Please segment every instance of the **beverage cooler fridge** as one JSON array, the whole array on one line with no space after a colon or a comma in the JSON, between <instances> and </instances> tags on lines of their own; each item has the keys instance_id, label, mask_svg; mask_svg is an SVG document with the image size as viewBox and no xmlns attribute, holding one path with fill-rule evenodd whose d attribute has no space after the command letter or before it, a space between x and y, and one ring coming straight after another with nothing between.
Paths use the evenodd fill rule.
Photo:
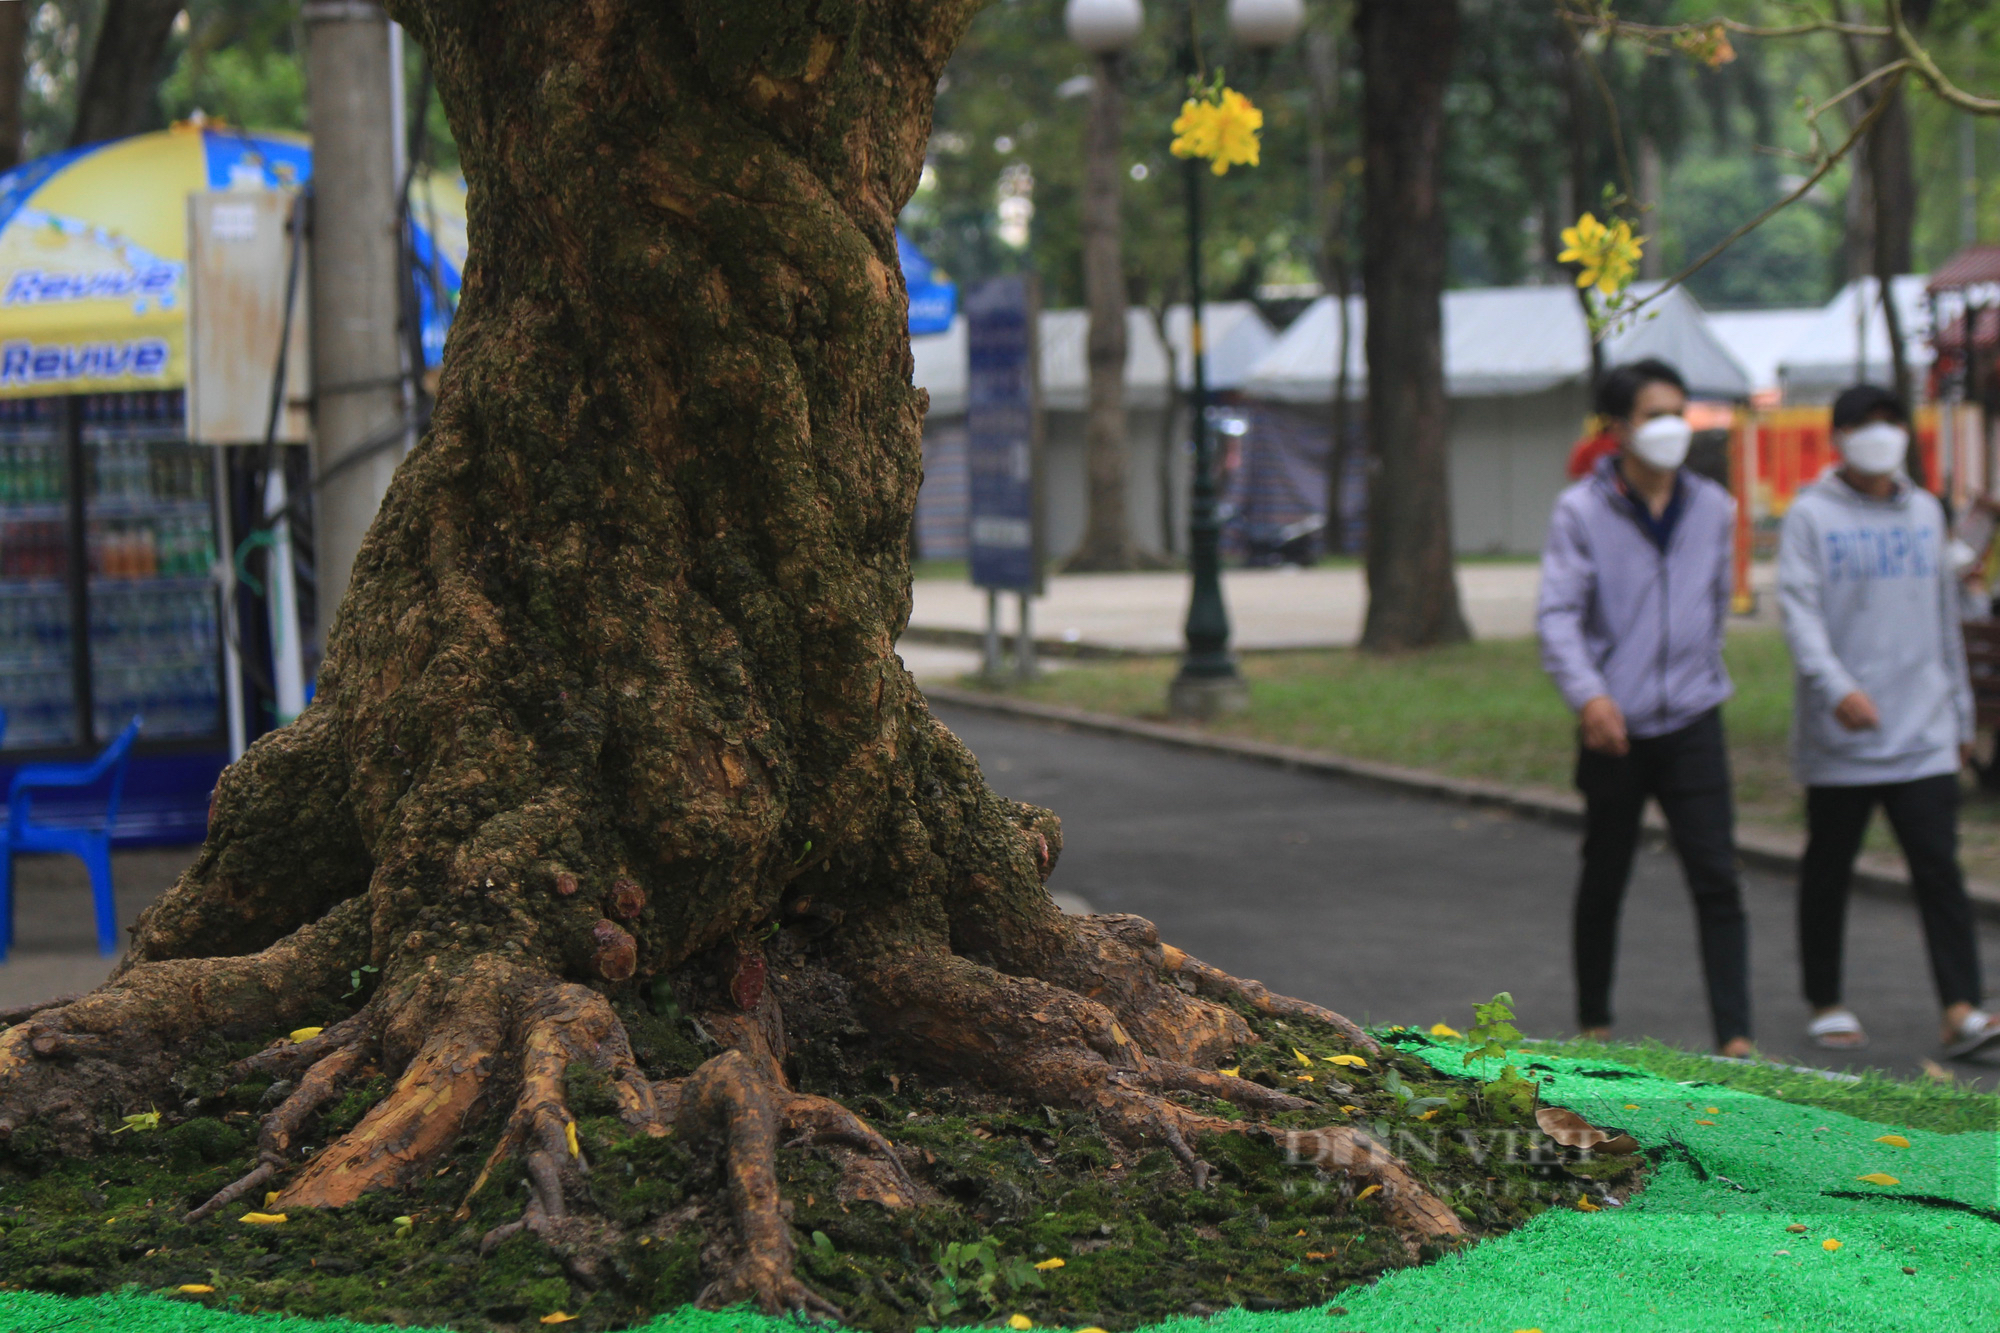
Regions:
<instances>
[{"instance_id":1,"label":"beverage cooler fridge","mask_svg":"<svg viewBox=\"0 0 2000 1333\"><path fill-rule=\"evenodd\" d=\"M82 758L94 754L135 716L144 720L128 773L116 837L123 843L191 841L203 836L208 792L227 759L220 593L213 575L218 549L216 469L221 451L186 442L180 391L0 400L0 703L7 725L0 739L0 781L20 761ZM52 823L65 817L60 801L37 802Z\"/></svg>"}]
</instances>

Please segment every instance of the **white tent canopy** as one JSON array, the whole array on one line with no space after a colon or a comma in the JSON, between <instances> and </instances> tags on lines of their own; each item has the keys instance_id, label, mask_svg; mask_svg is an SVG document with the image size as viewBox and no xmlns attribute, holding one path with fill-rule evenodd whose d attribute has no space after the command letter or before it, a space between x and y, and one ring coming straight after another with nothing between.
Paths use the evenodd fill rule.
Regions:
<instances>
[{"instance_id":1,"label":"white tent canopy","mask_svg":"<svg viewBox=\"0 0 2000 1333\"><path fill-rule=\"evenodd\" d=\"M1823 312L1819 306L1714 312L1708 315L1709 327L1749 374L1754 392L1776 391L1780 386L1779 363L1786 353L1803 338Z\"/></svg>"},{"instance_id":2,"label":"white tent canopy","mask_svg":"<svg viewBox=\"0 0 2000 1333\"><path fill-rule=\"evenodd\" d=\"M1880 286L1875 278L1852 280L1807 324L1779 358L1778 376L1788 402L1828 402L1841 389L1858 381L1891 384L1894 374L1887 323L1879 296ZM1902 327L1907 364L1918 377L1928 370L1933 357L1929 343L1931 319L1923 275L1902 275L1891 280L1890 289ZM1942 317L1949 319L1957 310L1956 299L1940 302Z\"/></svg>"},{"instance_id":3,"label":"white tent canopy","mask_svg":"<svg viewBox=\"0 0 2000 1333\"><path fill-rule=\"evenodd\" d=\"M1211 391L1241 387L1251 369L1276 342L1276 335L1251 302L1213 302L1204 305L1205 360ZM1088 402L1088 312L1081 309L1044 310L1039 321L1041 387L1045 407L1059 411L1081 411ZM929 390L933 417L963 414L966 403L967 337L962 314L945 333L912 337L915 385ZM1125 381L1128 407L1164 408L1168 397L1168 348L1160 338L1152 313L1142 306L1127 309L1127 359ZM1169 307L1165 320L1178 382L1183 389L1190 387L1192 368L1187 305Z\"/></svg>"},{"instance_id":4,"label":"white tent canopy","mask_svg":"<svg viewBox=\"0 0 2000 1333\"><path fill-rule=\"evenodd\" d=\"M1592 372L1588 328L1574 290L1565 287L1534 286L1447 291L1443 299L1444 358L1448 393L1453 397L1526 395L1571 383L1587 384ZM1676 287L1604 341L1607 364L1655 355L1676 364L1698 398L1737 399L1750 393L1751 378L1711 330L1697 301ZM1339 337L1335 297L1323 297L1306 310L1254 369L1244 387L1252 396L1297 403L1331 402ZM1366 392L1365 302L1354 296L1349 299L1349 392L1357 397Z\"/></svg>"}]
</instances>

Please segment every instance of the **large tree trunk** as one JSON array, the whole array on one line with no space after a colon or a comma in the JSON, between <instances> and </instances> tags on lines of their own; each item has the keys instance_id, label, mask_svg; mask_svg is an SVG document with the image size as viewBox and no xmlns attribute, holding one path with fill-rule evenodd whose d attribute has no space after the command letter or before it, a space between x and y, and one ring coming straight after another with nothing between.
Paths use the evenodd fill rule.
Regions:
<instances>
[{"instance_id":1,"label":"large tree trunk","mask_svg":"<svg viewBox=\"0 0 2000 1333\"><path fill-rule=\"evenodd\" d=\"M129 960L103 989L0 1036L0 1135L33 1118L56 1141L86 1147L112 1106L145 1105L195 1036L268 1033L308 1018L364 964L381 969L372 998L353 1016L239 1065L298 1077L264 1123L260 1165L205 1208L275 1190L275 1209L342 1206L372 1189L407 1187L490 1105L512 1108L493 1155L522 1157L531 1191L521 1226L556 1240L591 1222L564 1078L579 1063L599 1068L633 1129L722 1145L733 1232L703 1302L828 1311L798 1278L771 1157L779 1125L861 1148L856 1194L895 1207L915 1197L890 1145L840 1107L787 1087L784 1012L806 977L847 1004L887 1053L1043 1103L1088 1109L1116 1137L1166 1144L1200 1183L1196 1136L1221 1129L1282 1135L1262 1118L1306 1103L1213 1069L1252 1034L1231 1004L1330 1023L1362 1050L1374 1044L1344 1019L1204 968L1131 917L1064 918L1042 886L1060 848L1054 816L995 796L965 748L933 718L892 649L909 611L908 551L925 395L914 387L893 225L921 170L933 87L973 2L868 3L803 12L694 2L553 7L519 0L404 0L396 9L430 54L470 184L471 255L430 432L399 469L334 618L316 700L298 723L263 738L222 777L200 858L141 920ZM687 1078L650 1082L637 1066L610 1001L664 986L725 1050ZM396 1083L352 1132L298 1165L293 1144L305 1117L372 1060ZM1461 1232L1452 1212L1336 1127L1413 1237ZM1252 1118L1230 1121L1172 1099L1182 1089L1235 1101ZM766 978L766 949L807 962Z\"/></svg>"},{"instance_id":2,"label":"large tree trunk","mask_svg":"<svg viewBox=\"0 0 2000 1333\"><path fill-rule=\"evenodd\" d=\"M77 112L69 142L72 148L154 129L155 103L165 50L174 19L182 8L182 0L108 0L78 96Z\"/></svg>"},{"instance_id":3,"label":"large tree trunk","mask_svg":"<svg viewBox=\"0 0 2000 1333\"><path fill-rule=\"evenodd\" d=\"M9 170L20 162L23 148L23 106L28 28L28 5L24 3L0 4L0 171Z\"/></svg>"},{"instance_id":4,"label":"large tree trunk","mask_svg":"<svg viewBox=\"0 0 2000 1333\"><path fill-rule=\"evenodd\" d=\"M1126 570L1137 567L1140 558L1131 534L1128 495L1128 438L1124 390L1127 356L1127 295L1122 259L1121 181L1121 58L1115 53L1098 56L1086 140L1086 178L1083 205L1083 266L1089 317L1088 344L1089 396L1086 420L1087 510L1085 531L1080 545L1065 566L1071 572Z\"/></svg>"},{"instance_id":5,"label":"large tree trunk","mask_svg":"<svg viewBox=\"0 0 2000 1333\"><path fill-rule=\"evenodd\" d=\"M1452 560L1446 399L1441 334L1441 307L1447 238L1442 195L1444 96L1460 23L1456 0L1364 0L1356 16L1363 71L1364 192L1363 256L1370 437L1379 466L1371 492L1367 556L1369 603L1361 645L1372 651L1393 651L1462 641L1470 636L1459 602Z\"/></svg>"}]
</instances>

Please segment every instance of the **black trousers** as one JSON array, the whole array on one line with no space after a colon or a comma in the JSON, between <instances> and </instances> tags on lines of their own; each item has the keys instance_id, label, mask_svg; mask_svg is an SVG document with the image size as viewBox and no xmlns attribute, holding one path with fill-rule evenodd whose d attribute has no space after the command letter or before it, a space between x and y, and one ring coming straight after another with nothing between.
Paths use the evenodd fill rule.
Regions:
<instances>
[{"instance_id":1,"label":"black trousers","mask_svg":"<svg viewBox=\"0 0 2000 1333\"><path fill-rule=\"evenodd\" d=\"M1960 790L1957 774L1944 774L1906 782L1858 786L1814 786L1807 789L1808 840L1800 875L1797 917L1805 998L1816 1008L1840 1004L1846 915L1854 864L1875 806L1882 805L1907 862L1929 953L1934 984L1942 1006L1980 1002L1982 989L1973 916L1956 853Z\"/></svg>"},{"instance_id":2,"label":"black trousers","mask_svg":"<svg viewBox=\"0 0 2000 1333\"><path fill-rule=\"evenodd\" d=\"M1640 835L1643 811L1649 797L1659 802L1693 899L1716 1045L1750 1035L1747 922L1741 899L1733 835L1733 804L1721 712L1716 708L1676 732L1631 741L1627 755L1615 757L1580 749L1575 782L1586 801L1586 829L1582 847L1582 867L1573 914L1573 945L1580 1027L1609 1027L1612 1021L1611 994L1621 909Z\"/></svg>"}]
</instances>

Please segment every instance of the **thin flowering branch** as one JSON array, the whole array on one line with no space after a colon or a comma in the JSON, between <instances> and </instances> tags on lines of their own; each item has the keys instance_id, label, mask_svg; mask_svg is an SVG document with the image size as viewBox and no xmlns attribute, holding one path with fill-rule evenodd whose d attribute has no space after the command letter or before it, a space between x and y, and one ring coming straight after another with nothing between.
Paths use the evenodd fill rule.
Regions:
<instances>
[{"instance_id":1,"label":"thin flowering branch","mask_svg":"<svg viewBox=\"0 0 2000 1333\"><path fill-rule=\"evenodd\" d=\"M1638 23L1618 17L1608 4L1601 0L1580 10L1563 7L1557 13L1566 20L1610 36L1619 33L1660 41L1721 31L1733 35L1758 38L1794 38L1823 33L1834 33L1858 37L1889 37L1894 35L1892 27L1857 23L1839 19L1815 17L1795 24L1772 26L1752 24L1721 16L1675 24L1662 25Z\"/></svg>"},{"instance_id":2,"label":"thin flowering branch","mask_svg":"<svg viewBox=\"0 0 2000 1333\"><path fill-rule=\"evenodd\" d=\"M1910 30L1903 16L1900 0L1889 0L1889 15L1891 22L1891 34L1904 53L1904 60L1937 97L1960 110L1983 116L2000 116L2000 99L1983 97L1963 91L1951 82L1938 67L1927 50Z\"/></svg>"},{"instance_id":3,"label":"thin flowering branch","mask_svg":"<svg viewBox=\"0 0 2000 1333\"><path fill-rule=\"evenodd\" d=\"M1889 95L1877 98L1838 147L1823 158L1816 169L1796 188L1738 227L1644 298L1616 312L1619 318L1626 318L1659 299L1697 273L1737 241L1786 207L1805 197L1860 141L1893 100ZM1842 93L1816 108L1812 119L1842 100L1848 94ZM1892 75L1899 82L1905 71L1897 68Z\"/></svg>"}]
</instances>

